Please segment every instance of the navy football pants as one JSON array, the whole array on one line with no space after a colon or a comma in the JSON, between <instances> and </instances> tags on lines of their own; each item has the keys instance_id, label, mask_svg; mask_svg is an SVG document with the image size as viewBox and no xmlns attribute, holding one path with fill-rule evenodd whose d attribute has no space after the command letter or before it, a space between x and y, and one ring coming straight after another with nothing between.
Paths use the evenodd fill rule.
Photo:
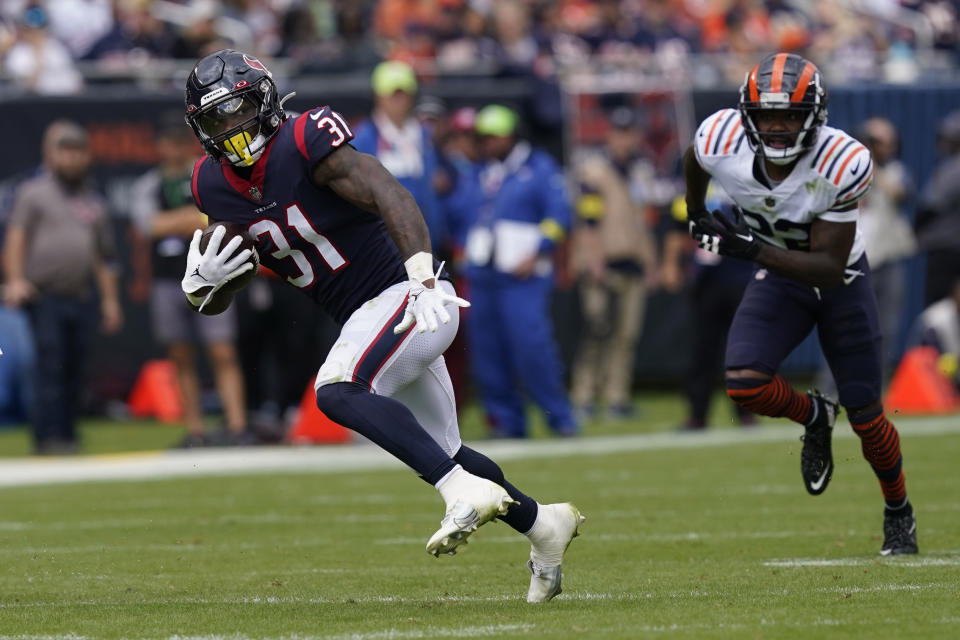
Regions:
<instances>
[{"instance_id":1,"label":"navy football pants","mask_svg":"<svg viewBox=\"0 0 960 640\"><path fill-rule=\"evenodd\" d=\"M882 381L882 354L877 305L872 289L867 261L864 255L850 269L863 272L849 284L826 290L818 290L765 269L758 269L749 283L730 329L725 360L727 369L752 369L772 375L793 349L816 327L822 349L837 383L840 404L849 410L862 408L880 400Z\"/></svg>"}]
</instances>

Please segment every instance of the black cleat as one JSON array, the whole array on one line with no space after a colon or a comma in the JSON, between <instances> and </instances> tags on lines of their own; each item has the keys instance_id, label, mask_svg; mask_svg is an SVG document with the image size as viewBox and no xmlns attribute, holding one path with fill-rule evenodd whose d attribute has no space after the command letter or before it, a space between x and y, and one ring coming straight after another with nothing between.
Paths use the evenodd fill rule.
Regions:
<instances>
[{"instance_id":1,"label":"black cleat","mask_svg":"<svg viewBox=\"0 0 960 640\"><path fill-rule=\"evenodd\" d=\"M884 541L879 555L885 556L909 554L918 554L918 549L916 533L917 528L915 516L912 512L906 515L891 514L885 511L884 524Z\"/></svg>"},{"instance_id":2,"label":"black cleat","mask_svg":"<svg viewBox=\"0 0 960 640\"><path fill-rule=\"evenodd\" d=\"M839 405L816 390L808 391L814 410L811 422L805 426L805 433L801 438L803 445L801 453L801 471L805 489L812 495L819 495L825 491L831 478L834 467L832 457L831 445L832 429L837 416Z\"/></svg>"}]
</instances>

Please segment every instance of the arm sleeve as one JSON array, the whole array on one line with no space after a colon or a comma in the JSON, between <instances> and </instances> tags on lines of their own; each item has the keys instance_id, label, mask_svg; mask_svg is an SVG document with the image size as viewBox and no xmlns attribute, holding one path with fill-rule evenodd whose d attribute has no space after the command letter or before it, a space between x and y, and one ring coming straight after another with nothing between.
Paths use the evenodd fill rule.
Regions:
<instances>
[{"instance_id":1,"label":"arm sleeve","mask_svg":"<svg viewBox=\"0 0 960 640\"><path fill-rule=\"evenodd\" d=\"M353 132L343 117L328 106L324 106L307 111L297 118L294 124L294 138L298 150L311 166L322 160L332 152L341 146L350 142L354 137Z\"/></svg>"}]
</instances>

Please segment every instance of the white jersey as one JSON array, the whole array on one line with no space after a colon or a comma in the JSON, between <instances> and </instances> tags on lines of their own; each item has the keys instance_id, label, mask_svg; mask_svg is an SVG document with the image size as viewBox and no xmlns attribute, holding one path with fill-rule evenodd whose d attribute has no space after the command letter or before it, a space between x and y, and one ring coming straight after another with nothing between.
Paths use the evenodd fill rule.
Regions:
<instances>
[{"instance_id":1,"label":"white jersey","mask_svg":"<svg viewBox=\"0 0 960 640\"><path fill-rule=\"evenodd\" d=\"M862 144L843 131L826 126L821 127L816 144L800 158L787 178L770 189L754 175L754 153L747 141L738 110L725 109L711 115L700 124L694 137L694 147L698 162L741 209L754 232L770 244L786 249L809 251L811 223L817 218L833 222L858 222L858 208L842 211L855 203L868 191L873 175L873 165L870 153ZM864 242L859 226L846 264L855 263L864 252Z\"/></svg>"}]
</instances>

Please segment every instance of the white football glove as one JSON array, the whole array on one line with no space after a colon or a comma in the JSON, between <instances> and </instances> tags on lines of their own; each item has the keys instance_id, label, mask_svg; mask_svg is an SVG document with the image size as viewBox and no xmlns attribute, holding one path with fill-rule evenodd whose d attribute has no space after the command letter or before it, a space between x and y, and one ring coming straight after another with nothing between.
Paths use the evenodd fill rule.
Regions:
<instances>
[{"instance_id":1,"label":"white football glove","mask_svg":"<svg viewBox=\"0 0 960 640\"><path fill-rule=\"evenodd\" d=\"M444 307L449 304L459 307L469 307L470 303L464 299L447 293L440 288L438 278L443 266L443 262L435 275L432 271L432 255L421 252L404 262L410 279L410 285L408 301L402 320L394 329L394 334L401 334L416 323L416 333L422 333L426 331L436 332L440 323L447 324L451 318L450 314ZM435 279L435 287L429 288L423 285L422 280Z\"/></svg>"},{"instance_id":2,"label":"white football glove","mask_svg":"<svg viewBox=\"0 0 960 640\"><path fill-rule=\"evenodd\" d=\"M201 230L195 231L189 246L185 275L181 283L182 289L191 303L202 310L216 292L230 281L254 268L254 264L246 261L252 253L252 249L244 249L233 255L242 242L241 236L234 236L221 251L220 245L227 229L221 226L214 230L205 251L201 254L199 246L202 234Z\"/></svg>"}]
</instances>

